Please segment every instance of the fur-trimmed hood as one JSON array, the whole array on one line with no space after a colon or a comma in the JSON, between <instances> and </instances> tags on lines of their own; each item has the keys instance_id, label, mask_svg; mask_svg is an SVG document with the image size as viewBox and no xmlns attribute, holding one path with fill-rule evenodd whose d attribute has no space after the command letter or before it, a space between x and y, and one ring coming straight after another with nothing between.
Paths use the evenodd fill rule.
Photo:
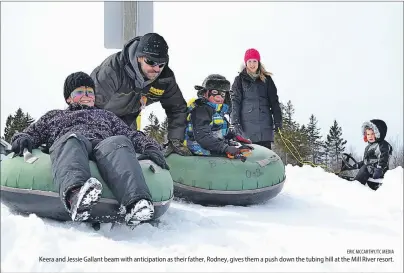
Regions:
<instances>
[{"instance_id":1,"label":"fur-trimmed hood","mask_svg":"<svg viewBox=\"0 0 404 273\"><path fill-rule=\"evenodd\" d=\"M243 62L242 64L241 62L238 73L240 73L246 68L246 64Z\"/></svg>"},{"instance_id":2,"label":"fur-trimmed hood","mask_svg":"<svg viewBox=\"0 0 404 273\"><path fill-rule=\"evenodd\" d=\"M272 75L273 74L267 71L266 70L264 66L260 61L259 63L259 67L257 71L259 73L259 77L261 80L261 81L265 82L267 77ZM243 63L240 66L239 71L239 75L244 75L246 78L248 75L246 68L246 65L247 64Z\"/></svg>"},{"instance_id":3,"label":"fur-trimmed hood","mask_svg":"<svg viewBox=\"0 0 404 273\"><path fill-rule=\"evenodd\" d=\"M372 119L374 120L367 121L362 124L362 135L365 135L366 131L366 129L371 129L374 131L375 135L377 141L381 141L385 139L387 132L387 127L386 123L382 120L378 119Z\"/></svg>"}]
</instances>

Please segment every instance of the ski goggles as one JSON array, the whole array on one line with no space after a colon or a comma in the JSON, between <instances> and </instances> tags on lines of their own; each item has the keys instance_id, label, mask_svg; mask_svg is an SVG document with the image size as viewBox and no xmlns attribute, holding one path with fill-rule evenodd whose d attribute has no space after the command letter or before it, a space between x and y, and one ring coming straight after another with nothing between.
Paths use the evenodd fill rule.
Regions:
<instances>
[{"instance_id":1,"label":"ski goggles","mask_svg":"<svg viewBox=\"0 0 404 273\"><path fill-rule=\"evenodd\" d=\"M88 97L95 97L95 93L93 89L77 89L73 91L70 96L72 97L70 98L80 97L86 95Z\"/></svg>"},{"instance_id":2,"label":"ski goggles","mask_svg":"<svg viewBox=\"0 0 404 273\"><path fill-rule=\"evenodd\" d=\"M209 90L209 91L208 95L211 96L211 95L215 96L219 95L223 97L224 99L226 95L226 92L222 91L214 90Z\"/></svg>"},{"instance_id":3,"label":"ski goggles","mask_svg":"<svg viewBox=\"0 0 404 273\"><path fill-rule=\"evenodd\" d=\"M160 63L153 61L149 59L145 58L144 61L146 64L153 67L158 66L159 68L163 68L166 64L166 62Z\"/></svg>"}]
</instances>

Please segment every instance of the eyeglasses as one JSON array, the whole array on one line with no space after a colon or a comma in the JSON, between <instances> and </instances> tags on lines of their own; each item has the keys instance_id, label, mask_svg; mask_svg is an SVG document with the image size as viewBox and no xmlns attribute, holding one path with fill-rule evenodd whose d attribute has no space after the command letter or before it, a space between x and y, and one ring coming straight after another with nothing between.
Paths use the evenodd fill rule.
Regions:
<instances>
[{"instance_id":1,"label":"eyeglasses","mask_svg":"<svg viewBox=\"0 0 404 273\"><path fill-rule=\"evenodd\" d=\"M144 61L146 64L152 66L152 67L159 66L159 68L163 68L166 64L166 62L160 63L158 63L149 59L145 58Z\"/></svg>"},{"instance_id":2,"label":"eyeglasses","mask_svg":"<svg viewBox=\"0 0 404 273\"><path fill-rule=\"evenodd\" d=\"M219 95L223 97L223 99L226 95L226 92L222 91L214 90L210 90L209 92L209 96L211 95L215 96Z\"/></svg>"},{"instance_id":3,"label":"eyeglasses","mask_svg":"<svg viewBox=\"0 0 404 273\"><path fill-rule=\"evenodd\" d=\"M71 94L72 99L73 98L76 97L80 97L85 95L89 97L95 97L95 93L93 89L78 89L74 90Z\"/></svg>"}]
</instances>

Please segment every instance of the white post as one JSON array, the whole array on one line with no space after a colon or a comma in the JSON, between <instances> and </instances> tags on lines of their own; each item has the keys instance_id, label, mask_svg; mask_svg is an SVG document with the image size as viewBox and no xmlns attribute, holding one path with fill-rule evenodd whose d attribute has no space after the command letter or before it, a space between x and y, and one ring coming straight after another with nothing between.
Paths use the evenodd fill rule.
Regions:
<instances>
[{"instance_id":1,"label":"white post","mask_svg":"<svg viewBox=\"0 0 404 273\"><path fill-rule=\"evenodd\" d=\"M110 49L122 49L123 45L129 40L137 36L140 36L153 31L153 2L133 1L128 2L104 2L104 47Z\"/></svg>"}]
</instances>

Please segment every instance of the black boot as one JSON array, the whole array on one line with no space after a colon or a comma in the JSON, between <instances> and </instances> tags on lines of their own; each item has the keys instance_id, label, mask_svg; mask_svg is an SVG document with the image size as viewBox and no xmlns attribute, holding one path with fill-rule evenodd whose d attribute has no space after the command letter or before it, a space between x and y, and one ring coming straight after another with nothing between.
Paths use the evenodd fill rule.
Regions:
<instances>
[{"instance_id":1,"label":"black boot","mask_svg":"<svg viewBox=\"0 0 404 273\"><path fill-rule=\"evenodd\" d=\"M102 184L95 178L89 178L83 186L72 189L66 199L70 208L70 213L72 221L85 221L89 218L92 208L94 207L101 197L102 188Z\"/></svg>"},{"instance_id":2,"label":"black boot","mask_svg":"<svg viewBox=\"0 0 404 273\"><path fill-rule=\"evenodd\" d=\"M129 225L136 225L140 223L140 222L147 221L153 218L154 212L154 207L153 203L148 200L143 199L139 201L134 203L127 206L127 212L125 218L126 223Z\"/></svg>"}]
</instances>

